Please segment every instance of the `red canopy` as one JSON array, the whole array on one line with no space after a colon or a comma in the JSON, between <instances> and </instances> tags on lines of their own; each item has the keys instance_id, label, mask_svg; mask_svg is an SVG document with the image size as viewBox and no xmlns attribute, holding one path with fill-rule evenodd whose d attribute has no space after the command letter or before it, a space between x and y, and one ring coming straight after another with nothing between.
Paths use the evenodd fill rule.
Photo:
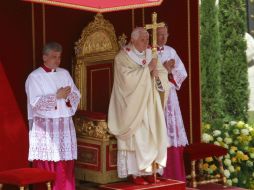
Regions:
<instances>
[{"instance_id":1,"label":"red canopy","mask_svg":"<svg viewBox=\"0 0 254 190\"><path fill-rule=\"evenodd\" d=\"M58 6L72 8L97 12L107 12L123 10L139 8L144 7L148 7L157 6L161 4L163 0L23 0L37 3L41 3L46 4Z\"/></svg>"}]
</instances>

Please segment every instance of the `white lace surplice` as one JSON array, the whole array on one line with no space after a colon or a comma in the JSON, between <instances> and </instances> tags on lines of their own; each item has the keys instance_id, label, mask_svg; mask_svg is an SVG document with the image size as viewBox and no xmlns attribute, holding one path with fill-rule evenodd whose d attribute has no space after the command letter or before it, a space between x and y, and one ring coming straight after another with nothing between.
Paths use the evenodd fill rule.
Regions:
<instances>
[{"instance_id":1,"label":"white lace surplice","mask_svg":"<svg viewBox=\"0 0 254 190\"><path fill-rule=\"evenodd\" d=\"M170 81L169 84L171 86L167 103L165 111L165 116L167 128L167 132L169 140L169 143L170 147L175 147L184 146L188 144L188 141L184 127L184 125L180 108L176 90L180 90L181 85L184 80L186 79L187 75L187 73L183 64L181 60L174 49L169 46L164 46L164 50L162 52L158 52L159 59L160 59L162 63L163 63L168 60L173 59L175 60L175 66L172 70L172 72L173 78L176 84L172 84Z\"/></svg>"},{"instance_id":2,"label":"white lace surplice","mask_svg":"<svg viewBox=\"0 0 254 190\"><path fill-rule=\"evenodd\" d=\"M63 118L43 118L35 117L32 126L30 126L29 135L29 161L36 160L51 161L70 160L77 159L77 143L75 130L73 122L71 117Z\"/></svg>"},{"instance_id":3,"label":"white lace surplice","mask_svg":"<svg viewBox=\"0 0 254 190\"><path fill-rule=\"evenodd\" d=\"M77 159L77 143L74 125L71 117L76 111L80 98L80 94L68 72L58 67L57 72L51 73L47 73L41 68L39 68L30 74L26 82L26 91L28 98L28 119L31 120L29 128L29 160L44 160L51 161L70 160ZM56 99L56 93L58 88L67 86L71 86L71 92L67 98L68 102L62 99Z\"/></svg>"}]
</instances>

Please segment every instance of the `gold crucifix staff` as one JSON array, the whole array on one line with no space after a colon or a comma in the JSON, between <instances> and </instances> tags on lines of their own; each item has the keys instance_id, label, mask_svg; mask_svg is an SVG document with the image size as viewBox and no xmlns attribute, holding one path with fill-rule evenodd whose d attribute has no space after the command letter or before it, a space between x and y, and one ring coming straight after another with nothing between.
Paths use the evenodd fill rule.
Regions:
<instances>
[{"instance_id":1,"label":"gold crucifix staff","mask_svg":"<svg viewBox=\"0 0 254 190\"><path fill-rule=\"evenodd\" d=\"M166 26L165 25L165 23L164 22L158 23L157 22L157 14L158 13L154 12L152 14L152 24L147 24L145 25L145 29L152 29L152 50L153 56L157 58L157 28L162 27Z\"/></svg>"},{"instance_id":2,"label":"gold crucifix staff","mask_svg":"<svg viewBox=\"0 0 254 190\"><path fill-rule=\"evenodd\" d=\"M148 29L152 29L152 57L157 59L158 58L157 51L157 28L166 26L164 22L158 23L157 22L157 13L155 12L153 12L152 17L152 24L149 24L145 25L145 29L148 30ZM164 102L164 90L160 79L158 78L160 77L156 77L155 79L157 87L158 90L160 95L162 106L163 108ZM157 179L156 172L157 168L158 170L158 165L154 160L153 164L153 168L154 178L155 184Z\"/></svg>"},{"instance_id":3,"label":"gold crucifix staff","mask_svg":"<svg viewBox=\"0 0 254 190\"><path fill-rule=\"evenodd\" d=\"M153 58L157 58L158 57L157 54L157 28L166 26L164 22L158 23L157 22L157 13L155 12L153 12L152 17L152 24L146 24L145 27L146 30L152 29L152 56ZM156 83L158 91L163 92L164 90L160 80L158 76L156 79Z\"/></svg>"}]
</instances>

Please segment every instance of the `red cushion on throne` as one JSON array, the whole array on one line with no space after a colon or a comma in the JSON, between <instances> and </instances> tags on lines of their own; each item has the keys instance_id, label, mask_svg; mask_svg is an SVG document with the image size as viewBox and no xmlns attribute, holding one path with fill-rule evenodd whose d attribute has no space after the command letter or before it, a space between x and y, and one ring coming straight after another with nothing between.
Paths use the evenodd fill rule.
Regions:
<instances>
[{"instance_id":1,"label":"red cushion on throne","mask_svg":"<svg viewBox=\"0 0 254 190\"><path fill-rule=\"evenodd\" d=\"M204 143L194 143L189 145L184 148L184 154L191 160L197 160L202 159L208 157L215 156L217 157L222 156L227 154L227 149L220 146L214 144Z\"/></svg>"},{"instance_id":2,"label":"red cushion on throne","mask_svg":"<svg viewBox=\"0 0 254 190\"><path fill-rule=\"evenodd\" d=\"M84 110L79 110L77 113L77 115L83 116L85 118L89 120L97 121L100 120L106 121L107 117L107 114L100 112L92 112Z\"/></svg>"}]
</instances>

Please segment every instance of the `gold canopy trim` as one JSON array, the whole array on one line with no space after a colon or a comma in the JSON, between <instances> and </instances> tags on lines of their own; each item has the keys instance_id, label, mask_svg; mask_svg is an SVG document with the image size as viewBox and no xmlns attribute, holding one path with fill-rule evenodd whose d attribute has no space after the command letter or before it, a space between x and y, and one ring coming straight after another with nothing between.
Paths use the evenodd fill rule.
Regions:
<instances>
[{"instance_id":1,"label":"gold canopy trim","mask_svg":"<svg viewBox=\"0 0 254 190\"><path fill-rule=\"evenodd\" d=\"M113 0L93 0L94 4L91 3L91 1L87 1L81 0L80 1L74 0L60 0L56 1L50 0L22 0L24 1L36 3L46 4L51 5L63 7L77 9L90 11L99 13L116 11L132 9L148 7L159 6L164 1L162 0L117 0L119 1ZM117 5L116 2L120 2ZM112 2L112 4L109 3Z\"/></svg>"}]
</instances>

